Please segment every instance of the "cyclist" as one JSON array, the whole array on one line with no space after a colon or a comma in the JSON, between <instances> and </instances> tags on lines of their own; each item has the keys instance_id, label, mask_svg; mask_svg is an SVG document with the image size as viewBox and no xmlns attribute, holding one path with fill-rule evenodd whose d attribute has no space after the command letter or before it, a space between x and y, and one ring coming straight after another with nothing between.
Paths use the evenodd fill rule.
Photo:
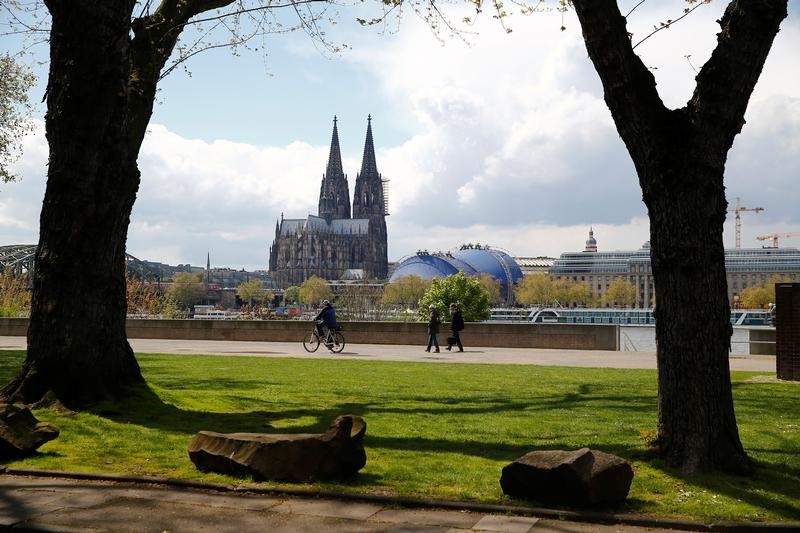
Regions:
<instances>
[{"instance_id":1,"label":"cyclist","mask_svg":"<svg viewBox=\"0 0 800 533\"><path fill-rule=\"evenodd\" d=\"M317 334L318 334L319 338L325 341L326 346L330 347L331 344L326 337L328 331L335 331L336 325L336 313L331 303L327 299L322 301L322 308L318 315L315 317Z\"/></svg>"}]
</instances>

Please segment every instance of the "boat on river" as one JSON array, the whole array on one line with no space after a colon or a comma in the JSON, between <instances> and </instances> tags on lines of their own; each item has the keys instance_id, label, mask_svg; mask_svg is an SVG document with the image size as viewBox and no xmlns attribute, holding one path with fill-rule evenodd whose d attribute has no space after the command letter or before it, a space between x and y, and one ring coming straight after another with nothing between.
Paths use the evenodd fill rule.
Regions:
<instances>
[{"instance_id":1,"label":"boat on river","mask_svg":"<svg viewBox=\"0 0 800 533\"><path fill-rule=\"evenodd\" d=\"M528 322L537 323L599 324L613 324L629 326L651 326L656 323L654 309L585 308L566 308L542 307L526 309ZM736 309L731 311L731 324L735 326L772 326L771 311L762 309Z\"/></svg>"}]
</instances>

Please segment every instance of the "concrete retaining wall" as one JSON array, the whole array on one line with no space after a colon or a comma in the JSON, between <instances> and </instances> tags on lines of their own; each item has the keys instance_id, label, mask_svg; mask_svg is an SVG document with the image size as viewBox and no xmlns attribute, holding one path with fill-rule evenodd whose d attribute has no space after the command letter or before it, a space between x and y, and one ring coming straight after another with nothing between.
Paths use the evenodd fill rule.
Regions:
<instances>
[{"instance_id":1,"label":"concrete retaining wall","mask_svg":"<svg viewBox=\"0 0 800 533\"><path fill-rule=\"evenodd\" d=\"M749 348L750 354L757 355L776 355L776 330L773 328L767 329L749 329Z\"/></svg>"},{"instance_id":2,"label":"concrete retaining wall","mask_svg":"<svg viewBox=\"0 0 800 533\"><path fill-rule=\"evenodd\" d=\"M468 323L461 336L465 346L601 350L618 350L618 326L604 325ZM127 331L130 338L299 342L312 325L305 321L235 321L213 320L133 320L127 321ZM343 322L344 334L348 344L377 344L424 345L427 340L425 323L395 322ZM0 336L26 336L28 319L0 318ZM444 328L439 337L443 344L449 331Z\"/></svg>"}]
</instances>

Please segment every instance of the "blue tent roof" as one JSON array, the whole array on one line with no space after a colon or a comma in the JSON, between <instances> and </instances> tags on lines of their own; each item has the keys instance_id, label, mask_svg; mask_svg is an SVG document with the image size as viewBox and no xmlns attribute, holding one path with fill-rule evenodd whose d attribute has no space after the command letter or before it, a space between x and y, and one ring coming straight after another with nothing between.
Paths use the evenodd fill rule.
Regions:
<instances>
[{"instance_id":1,"label":"blue tent roof","mask_svg":"<svg viewBox=\"0 0 800 533\"><path fill-rule=\"evenodd\" d=\"M522 272L515 260L506 253L487 248L466 248L450 254L429 254L422 252L403 260L389 279L390 284L403 276L416 275L425 279L431 279L437 277L445 277L462 271L469 276L478 273L489 274L499 281L505 287L512 285L522 278Z\"/></svg>"},{"instance_id":2,"label":"blue tent roof","mask_svg":"<svg viewBox=\"0 0 800 533\"><path fill-rule=\"evenodd\" d=\"M413 275L419 276L424 279L430 279L438 277L444 277L458 273L460 269L446 260L444 256L424 254L418 254L404 260L398 267L392 275L389 281L391 283L402 277ZM469 271L465 270L466 274L473 274L475 270L467 265L470 269Z\"/></svg>"},{"instance_id":3,"label":"blue tent roof","mask_svg":"<svg viewBox=\"0 0 800 533\"><path fill-rule=\"evenodd\" d=\"M467 263L473 267L477 272L489 274L499 281L504 285L514 284L523 277L522 271L514 259L507 254L498 250L490 249L471 249L467 248L454 252L454 257Z\"/></svg>"}]
</instances>

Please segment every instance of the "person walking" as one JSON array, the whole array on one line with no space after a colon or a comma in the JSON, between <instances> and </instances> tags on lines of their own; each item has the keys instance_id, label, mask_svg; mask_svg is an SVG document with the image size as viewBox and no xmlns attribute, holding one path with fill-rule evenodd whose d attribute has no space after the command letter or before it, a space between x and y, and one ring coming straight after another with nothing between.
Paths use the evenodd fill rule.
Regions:
<instances>
[{"instance_id":1,"label":"person walking","mask_svg":"<svg viewBox=\"0 0 800 533\"><path fill-rule=\"evenodd\" d=\"M441 323L439 312L434 304L429 304L429 315L427 331L428 333L428 343L425 352L430 352L432 345L435 346L435 352L439 354L440 350L438 339L438 335L440 328L440 321Z\"/></svg>"},{"instance_id":2,"label":"person walking","mask_svg":"<svg viewBox=\"0 0 800 533\"><path fill-rule=\"evenodd\" d=\"M460 311L456 303L450 303L449 309L451 316L451 326L452 336L447 338L448 342L447 350L450 351L455 343L458 347L460 352L464 351L460 338L460 331L464 329L464 322Z\"/></svg>"}]
</instances>

